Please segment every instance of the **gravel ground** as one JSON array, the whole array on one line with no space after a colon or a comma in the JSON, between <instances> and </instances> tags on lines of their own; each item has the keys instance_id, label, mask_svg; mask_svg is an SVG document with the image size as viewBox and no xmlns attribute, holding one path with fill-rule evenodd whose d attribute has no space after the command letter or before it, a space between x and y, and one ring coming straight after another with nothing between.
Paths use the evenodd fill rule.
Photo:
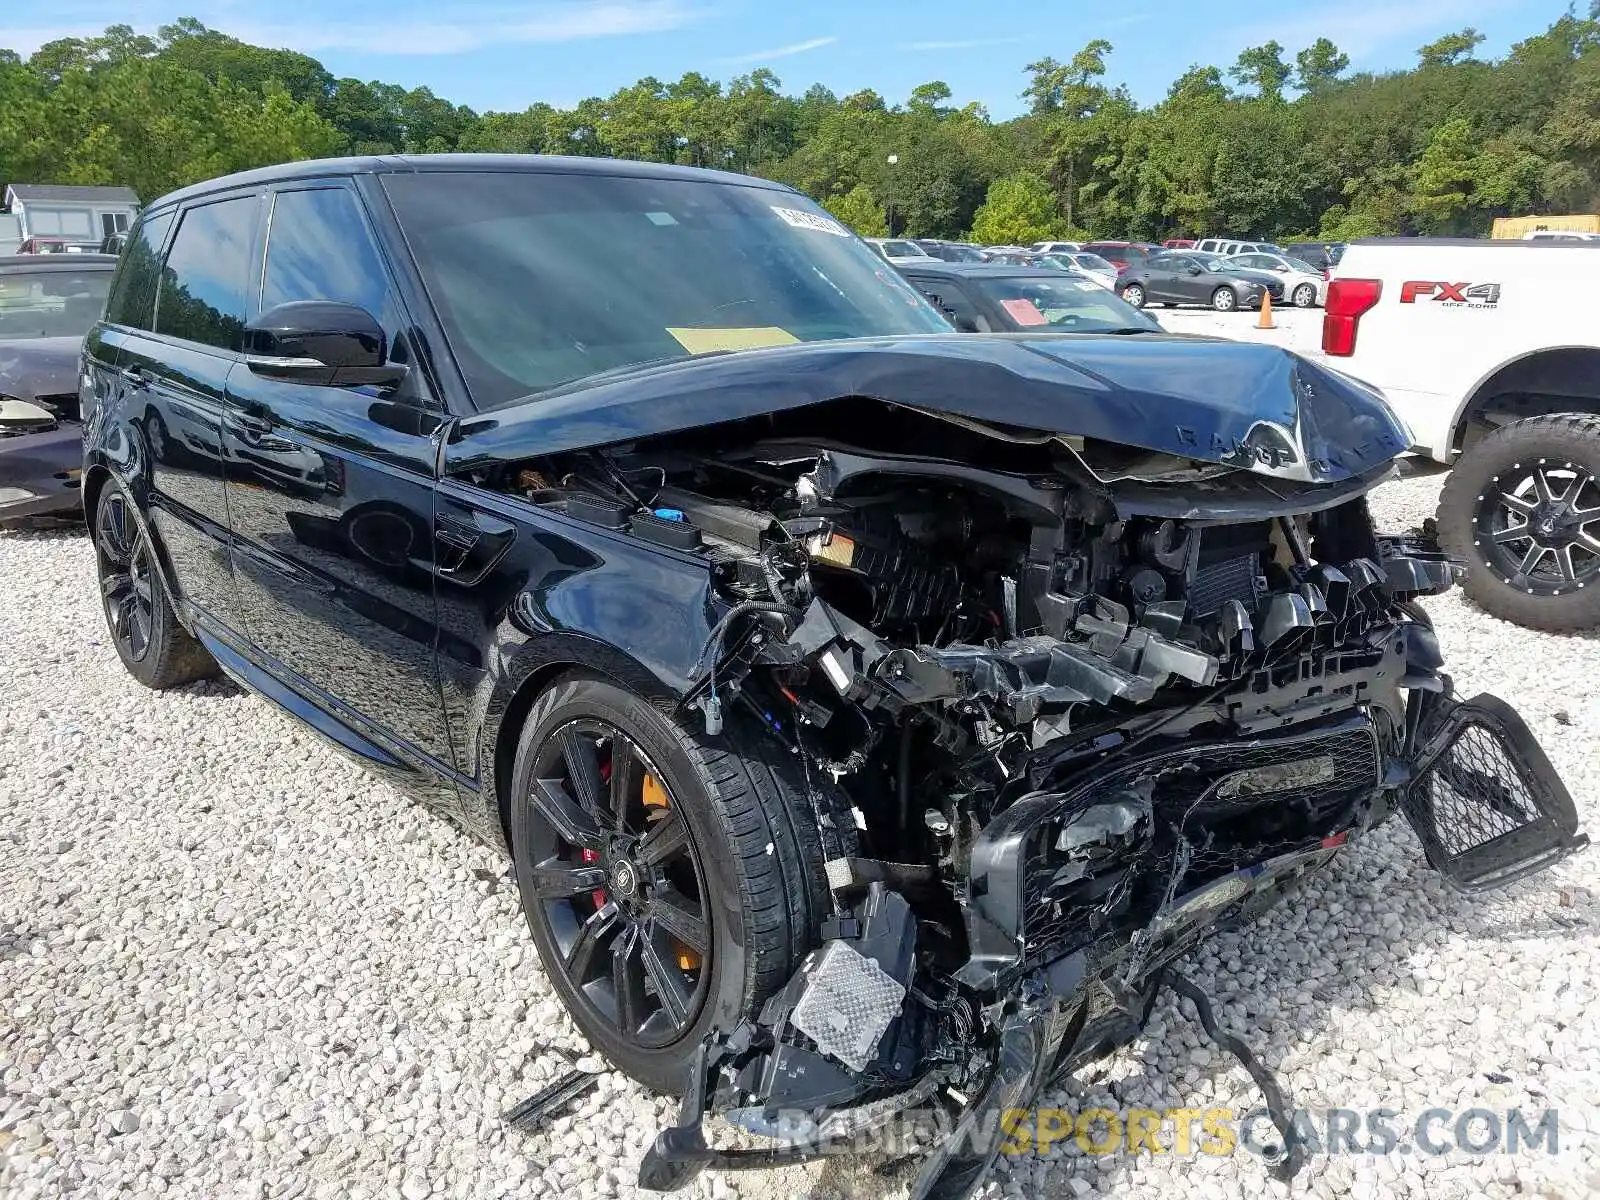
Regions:
<instances>
[{"instance_id":1,"label":"gravel ground","mask_svg":"<svg viewBox=\"0 0 1600 1200\"><path fill-rule=\"evenodd\" d=\"M367 1197L628 1196L642 1150L670 1107L612 1073L574 1115L531 1137L507 1130L496 1116L570 1063L601 1070L542 979L502 864L438 819L389 791L263 701L212 683L157 697L126 678L102 630L89 545L79 533L0 534L0 1193L4 1196ZM1193 955L1184 970L1214 996L1222 1024L1245 1037L1306 1109L1391 1107L1409 1120L1430 1107L1560 1108L1559 1154L1315 1157L1296 1189L1319 1196L1576 1197L1600 1195L1600 1004L1600 855L1589 853L1488 899L1455 897L1423 870L1411 832L1395 821L1359 845L1287 907ZM1483 616L1453 595L1430 602L1461 690L1493 689L1521 707L1577 796L1589 829L1600 825L1600 779L1592 735L1600 720L1600 640L1532 634ZM1187 1010L1163 998L1146 1037L1090 1073L1083 1087L1045 1100L1063 1108L1253 1108L1260 1100L1241 1068L1207 1051ZM1252 1155L1086 1156L1068 1141L1049 1156L1008 1159L987 1190L991 1196L1229 1197L1284 1194ZM701 1178L690 1196L867 1197L904 1195L906 1172L880 1179L856 1161L775 1174ZM1416 522L1435 504L1438 478L1416 478L1384 488L1375 506L1388 523Z\"/></svg>"},{"instance_id":2,"label":"gravel ground","mask_svg":"<svg viewBox=\"0 0 1600 1200\"><path fill-rule=\"evenodd\" d=\"M1147 310L1167 329L1176 333L1205 334L1243 340L1267 342L1319 359L1323 313L1321 308L1275 307L1273 311L1274 330L1261 330L1257 325L1259 314L1253 311L1239 311L1225 314L1202 308L1169 309L1156 305Z\"/></svg>"}]
</instances>

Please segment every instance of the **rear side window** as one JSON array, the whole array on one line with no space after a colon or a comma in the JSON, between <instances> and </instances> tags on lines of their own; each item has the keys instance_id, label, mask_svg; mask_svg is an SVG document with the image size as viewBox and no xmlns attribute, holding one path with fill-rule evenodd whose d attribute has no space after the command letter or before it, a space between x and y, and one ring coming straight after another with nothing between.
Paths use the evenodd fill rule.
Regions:
<instances>
[{"instance_id":1,"label":"rear side window","mask_svg":"<svg viewBox=\"0 0 1600 1200\"><path fill-rule=\"evenodd\" d=\"M142 219L121 255L106 311L106 319L109 323L145 330L151 329L157 290L160 278L162 248L175 215L167 212Z\"/></svg>"},{"instance_id":2,"label":"rear side window","mask_svg":"<svg viewBox=\"0 0 1600 1200\"><path fill-rule=\"evenodd\" d=\"M256 196L227 200L190 209L183 215L163 271L156 312L155 332L230 351L241 350L255 221L258 205Z\"/></svg>"},{"instance_id":3,"label":"rear side window","mask_svg":"<svg viewBox=\"0 0 1600 1200\"><path fill-rule=\"evenodd\" d=\"M382 321L388 299L387 276L378 250L353 194L341 187L279 192L273 204L261 298L262 311L290 301L321 300L358 305Z\"/></svg>"}]
</instances>

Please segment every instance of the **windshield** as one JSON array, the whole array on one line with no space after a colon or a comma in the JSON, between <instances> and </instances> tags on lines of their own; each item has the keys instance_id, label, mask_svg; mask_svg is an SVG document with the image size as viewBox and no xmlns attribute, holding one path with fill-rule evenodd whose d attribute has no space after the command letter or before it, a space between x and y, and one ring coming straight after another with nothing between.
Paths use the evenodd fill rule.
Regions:
<instances>
[{"instance_id":1,"label":"windshield","mask_svg":"<svg viewBox=\"0 0 1600 1200\"><path fill-rule=\"evenodd\" d=\"M885 255L918 257L929 256L923 247L909 241L890 240L878 243L880 249Z\"/></svg>"},{"instance_id":2,"label":"windshield","mask_svg":"<svg viewBox=\"0 0 1600 1200\"><path fill-rule=\"evenodd\" d=\"M789 192L720 182L556 173L451 171L388 175L383 181L476 405L484 409L601 372L701 353L839 338L948 332L946 320L888 265L811 201Z\"/></svg>"},{"instance_id":3,"label":"windshield","mask_svg":"<svg viewBox=\"0 0 1600 1200\"><path fill-rule=\"evenodd\" d=\"M1012 321L1023 327L1050 327L1063 332L1106 332L1131 328L1160 329L1159 324L1150 316L1134 308L1100 285L1081 279L1014 276L975 278L971 281L1004 310Z\"/></svg>"},{"instance_id":4,"label":"windshield","mask_svg":"<svg viewBox=\"0 0 1600 1200\"><path fill-rule=\"evenodd\" d=\"M1080 253L1074 257L1078 265L1085 269L1093 271L1116 271L1114 264L1094 253Z\"/></svg>"},{"instance_id":5,"label":"windshield","mask_svg":"<svg viewBox=\"0 0 1600 1200\"><path fill-rule=\"evenodd\" d=\"M46 337L81 337L95 324L104 308L112 272L108 269L93 270L47 270L0 273L0 340Z\"/></svg>"},{"instance_id":6,"label":"windshield","mask_svg":"<svg viewBox=\"0 0 1600 1200\"><path fill-rule=\"evenodd\" d=\"M1200 264L1204 270L1211 272L1227 273L1238 268L1237 264L1226 258L1209 255L1191 255L1192 260Z\"/></svg>"},{"instance_id":7,"label":"windshield","mask_svg":"<svg viewBox=\"0 0 1600 1200\"><path fill-rule=\"evenodd\" d=\"M1288 257L1286 260L1292 269L1301 272L1319 275L1323 272L1318 268L1314 267L1308 262L1302 259L1294 257Z\"/></svg>"}]
</instances>

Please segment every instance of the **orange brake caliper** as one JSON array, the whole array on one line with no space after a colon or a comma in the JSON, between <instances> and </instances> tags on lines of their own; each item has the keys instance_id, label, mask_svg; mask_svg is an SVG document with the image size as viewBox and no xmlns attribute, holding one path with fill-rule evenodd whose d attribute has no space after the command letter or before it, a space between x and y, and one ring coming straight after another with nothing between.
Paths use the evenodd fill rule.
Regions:
<instances>
[{"instance_id":1,"label":"orange brake caliper","mask_svg":"<svg viewBox=\"0 0 1600 1200\"><path fill-rule=\"evenodd\" d=\"M653 774L645 774L642 790L643 802L647 809L658 809L665 810L669 808L669 800L665 789ZM674 939L677 950L677 964L681 970L697 970L701 964L700 955L684 944ZM660 819L665 819L665 811Z\"/></svg>"}]
</instances>

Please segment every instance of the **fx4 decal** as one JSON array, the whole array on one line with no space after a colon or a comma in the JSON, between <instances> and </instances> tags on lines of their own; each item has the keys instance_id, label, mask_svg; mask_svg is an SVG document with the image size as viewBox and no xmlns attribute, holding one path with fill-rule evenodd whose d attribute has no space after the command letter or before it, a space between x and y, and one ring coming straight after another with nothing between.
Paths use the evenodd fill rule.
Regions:
<instances>
[{"instance_id":1,"label":"fx4 decal","mask_svg":"<svg viewBox=\"0 0 1600 1200\"><path fill-rule=\"evenodd\" d=\"M1403 282L1399 303L1408 304L1415 303L1424 298L1431 298L1432 302L1454 307L1491 308L1497 306L1502 286L1497 283L1452 283L1440 281L1414 281Z\"/></svg>"}]
</instances>

